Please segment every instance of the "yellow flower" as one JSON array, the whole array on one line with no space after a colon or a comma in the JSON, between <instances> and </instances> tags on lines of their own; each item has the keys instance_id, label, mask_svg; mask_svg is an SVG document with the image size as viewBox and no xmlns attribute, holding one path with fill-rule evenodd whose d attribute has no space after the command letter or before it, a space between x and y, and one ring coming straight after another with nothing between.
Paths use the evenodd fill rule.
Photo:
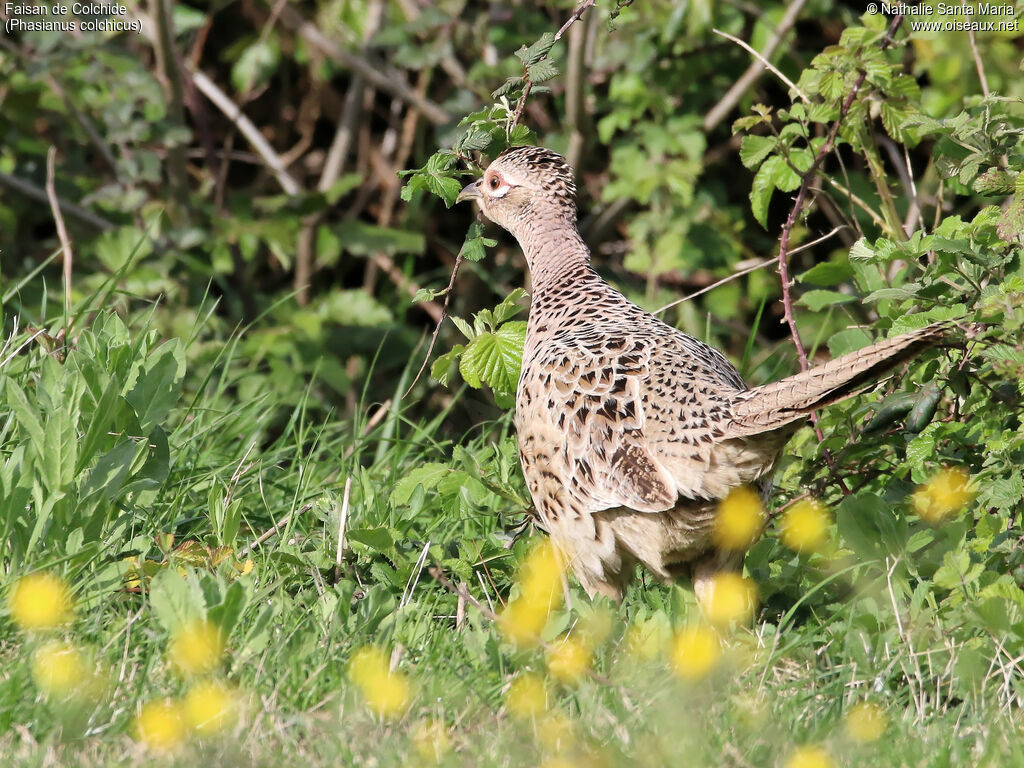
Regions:
<instances>
[{"instance_id":1,"label":"yellow flower","mask_svg":"<svg viewBox=\"0 0 1024 768\"><path fill-rule=\"evenodd\" d=\"M587 673L592 657L592 652L589 646L578 638L572 637L565 637L549 651L547 659L549 671L554 678L564 683L576 683Z\"/></svg>"},{"instance_id":2,"label":"yellow flower","mask_svg":"<svg viewBox=\"0 0 1024 768\"><path fill-rule=\"evenodd\" d=\"M863 743L869 743L878 740L886 730L887 720L885 713L878 705L868 702L863 702L853 707L845 716L845 729L847 734L852 740Z\"/></svg>"},{"instance_id":3,"label":"yellow flower","mask_svg":"<svg viewBox=\"0 0 1024 768\"><path fill-rule=\"evenodd\" d=\"M783 515L780 525L780 538L783 544L796 552L807 553L820 550L826 540L831 522L830 516L825 506L816 499L806 498L795 502Z\"/></svg>"},{"instance_id":4,"label":"yellow flower","mask_svg":"<svg viewBox=\"0 0 1024 768\"><path fill-rule=\"evenodd\" d=\"M534 644L547 621L549 614L561 605L562 595L562 568L559 554L550 540L545 539L533 548L522 565L518 574L519 594L501 614L499 625L505 635L520 646Z\"/></svg>"},{"instance_id":5,"label":"yellow flower","mask_svg":"<svg viewBox=\"0 0 1024 768\"><path fill-rule=\"evenodd\" d=\"M954 513L963 509L975 496L975 489L970 486L970 476L962 467L943 468L914 492L911 499L914 510L922 519L933 525L940 523Z\"/></svg>"},{"instance_id":6,"label":"yellow flower","mask_svg":"<svg viewBox=\"0 0 1024 768\"><path fill-rule=\"evenodd\" d=\"M796 748L792 751L784 764L784 768L833 768L834 762L827 751L822 747L811 745L807 745Z\"/></svg>"},{"instance_id":7,"label":"yellow flower","mask_svg":"<svg viewBox=\"0 0 1024 768\"><path fill-rule=\"evenodd\" d=\"M184 699L184 715L189 726L201 736L210 736L229 729L235 725L238 719L238 697L235 691L223 683L216 681L205 681L196 685L189 690Z\"/></svg>"},{"instance_id":8,"label":"yellow flower","mask_svg":"<svg viewBox=\"0 0 1024 768\"><path fill-rule=\"evenodd\" d=\"M83 692L92 687L93 677L82 654L69 643L54 641L37 648L32 657L32 671L36 684L43 693L52 697L62 697L74 693Z\"/></svg>"},{"instance_id":9,"label":"yellow flower","mask_svg":"<svg viewBox=\"0 0 1024 768\"><path fill-rule=\"evenodd\" d=\"M537 724L538 741L546 751L557 753L572 749L575 744L575 736L571 720L563 714L555 712L545 717Z\"/></svg>"},{"instance_id":10,"label":"yellow flower","mask_svg":"<svg viewBox=\"0 0 1024 768\"><path fill-rule=\"evenodd\" d=\"M24 630L32 630L53 628L69 621L72 617L72 601L65 582L58 576L45 572L37 572L21 578L8 595L8 607L12 620Z\"/></svg>"},{"instance_id":11,"label":"yellow flower","mask_svg":"<svg viewBox=\"0 0 1024 768\"><path fill-rule=\"evenodd\" d=\"M542 763L540 764L540 768L579 768L576 763L562 757L552 757L547 759Z\"/></svg>"},{"instance_id":12,"label":"yellow flower","mask_svg":"<svg viewBox=\"0 0 1024 768\"><path fill-rule=\"evenodd\" d=\"M152 749L159 751L171 751L182 743L186 734L185 725L179 705L172 699L153 700L144 705L135 721L136 738Z\"/></svg>"},{"instance_id":13,"label":"yellow flower","mask_svg":"<svg viewBox=\"0 0 1024 768\"><path fill-rule=\"evenodd\" d=\"M506 694L506 706L510 714L525 719L535 717L547 710L547 692L543 680L535 674L526 673L519 676L511 684Z\"/></svg>"},{"instance_id":14,"label":"yellow flower","mask_svg":"<svg viewBox=\"0 0 1024 768\"><path fill-rule=\"evenodd\" d=\"M182 675L189 676L200 675L214 670L220 662L224 647L224 640L221 630L213 623L206 621L190 621L181 625L172 635L168 651L169 659Z\"/></svg>"},{"instance_id":15,"label":"yellow flower","mask_svg":"<svg viewBox=\"0 0 1024 768\"><path fill-rule=\"evenodd\" d=\"M727 497L720 502L714 523L713 536L716 545L723 549L741 551L748 549L760 535L764 522L764 515L760 498L750 487L742 486L732 490Z\"/></svg>"},{"instance_id":16,"label":"yellow flower","mask_svg":"<svg viewBox=\"0 0 1024 768\"><path fill-rule=\"evenodd\" d=\"M721 655L721 648L718 638L712 629L704 625L695 625L677 634L671 649L671 662L678 676L688 680L697 680L707 675L717 663Z\"/></svg>"},{"instance_id":17,"label":"yellow flower","mask_svg":"<svg viewBox=\"0 0 1024 768\"><path fill-rule=\"evenodd\" d=\"M589 611L583 614L579 626L580 634L592 648L600 647L611 633L616 619L612 612L602 605L591 606ZM581 611L586 610L581 606Z\"/></svg>"},{"instance_id":18,"label":"yellow flower","mask_svg":"<svg viewBox=\"0 0 1024 768\"><path fill-rule=\"evenodd\" d=\"M369 708L377 714L384 717L400 716L408 707L411 696L411 686L407 677L399 671L391 672L387 656L378 648L368 646L358 650L353 656L349 669L349 675L359 688Z\"/></svg>"},{"instance_id":19,"label":"yellow flower","mask_svg":"<svg viewBox=\"0 0 1024 768\"><path fill-rule=\"evenodd\" d=\"M629 654L640 660L649 661L661 655L671 639L671 628L667 618L664 613L659 613L643 621L630 626L626 634L626 647Z\"/></svg>"},{"instance_id":20,"label":"yellow flower","mask_svg":"<svg viewBox=\"0 0 1024 768\"><path fill-rule=\"evenodd\" d=\"M712 577L702 608L707 618L715 626L724 627L736 622L748 622L752 617L756 606L757 598L756 588L751 580L732 572L721 572Z\"/></svg>"},{"instance_id":21,"label":"yellow flower","mask_svg":"<svg viewBox=\"0 0 1024 768\"><path fill-rule=\"evenodd\" d=\"M451 751L451 744L445 724L437 720L432 719L419 722L412 735L413 744L418 756L423 762L438 763Z\"/></svg>"}]
</instances>

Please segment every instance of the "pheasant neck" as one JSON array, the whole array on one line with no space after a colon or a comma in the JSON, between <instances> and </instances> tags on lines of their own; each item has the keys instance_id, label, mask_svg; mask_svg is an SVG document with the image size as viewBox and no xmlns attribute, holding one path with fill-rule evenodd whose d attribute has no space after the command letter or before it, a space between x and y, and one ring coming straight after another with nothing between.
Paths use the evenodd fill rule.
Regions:
<instances>
[{"instance_id":1,"label":"pheasant neck","mask_svg":"<svg viewBox=\"0 0 1024 768\"><path fill-rule=\"evenodd\" d=\"M589 272L590 252L575 227L561 222L558 226L539 226L532 228L530 234L522 238L520 242L530 270L534 294L562 284L568 280L578 279L581 273Z\"/></svg>"}]
</instances>

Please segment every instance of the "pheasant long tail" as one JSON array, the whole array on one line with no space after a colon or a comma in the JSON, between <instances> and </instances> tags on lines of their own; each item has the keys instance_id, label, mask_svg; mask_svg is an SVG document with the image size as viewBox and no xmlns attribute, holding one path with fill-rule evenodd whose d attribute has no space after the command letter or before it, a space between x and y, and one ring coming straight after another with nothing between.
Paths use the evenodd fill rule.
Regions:
<instances>
[{"instance_id":1,"label":"pheasant long tail","mask_svg":"<svg viewBox=\"0 0 1024 768\"><path fill-rule=\"evenodd\" d=\"M822 365L770 384L754 388L743 393L733 402L733 422L730 435L741 436L776 430L806 417L810 412L848 397L883 378L886 372L941 340L955 324L948 322L940 322L874 344L830 361Z\"/></svg>"}]
</instances>

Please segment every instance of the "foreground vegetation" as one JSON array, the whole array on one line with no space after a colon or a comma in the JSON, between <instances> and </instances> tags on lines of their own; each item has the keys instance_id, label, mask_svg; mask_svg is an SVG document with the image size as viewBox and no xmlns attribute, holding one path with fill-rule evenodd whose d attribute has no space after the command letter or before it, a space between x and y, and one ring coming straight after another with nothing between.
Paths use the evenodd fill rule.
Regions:
<instances>
[{"instance_id":1,"label":"foreground vegetation","mask_svg":"<svg viewBox=\"0 0 1024 768\"><path fill-rule=\"evenodd\" d=\"M131 53L142 42L90 39L63 46L26 33L0 50L4 107L0 203L4 329L0 360L0 540L5 541L0 629L0 754L13 766L215 761L228 765L775 765L1024 765L1020 735L1024 648L1024 556L1018 542L1024 482L1024 190L1019 36L910 35L891 20L808 5L794 34L802 3L752 9L650 2L610 10L586 7L556 46L568 9L516 8L509 17L372 3L321 13L321 26L363 57L372 47L418 75L414 96L377 81L315 38L292 12L231 6L208 16L178 6L171 41L201 59L207 33L229 29L235 44L208 66L270 136L299 143L284 177L265 154L232 167L213 150L232 144L237 122L184 114L158 43L151 73ZM752 384L781 377L819 352L837 355L930 321L949 318L967 329L960 340L924 356L875 391L829 409L794 439L780 468L770 514L741 496L724 503L722 535L748 549L743 574L722 582L718 602L701 615L688 585L637 584L619 606L582 595L530 528L509 411L523 329L521 273L508 243L471 224L464 213L437 216L471 170L513 140L541 140L575 157L598 267L649 308L733 278L664 316L727 350ZM316 98L292 105L294 79L367 107L337 122L360 137L349 175L327 162ZM750 61L736 45L709 46L712 26L749 40L781 69L705 123ZM429 377L416 377L457 251L471 265L450 294L458 337L441 334ZM12 177L44 191L48 165L59 193L82 203L62 231L50 221L65 205L40 205ZM792 287L749 257L772 252L778 232ZM793 45L766 45L778 27Z\"/></svg>"}]
</instances>

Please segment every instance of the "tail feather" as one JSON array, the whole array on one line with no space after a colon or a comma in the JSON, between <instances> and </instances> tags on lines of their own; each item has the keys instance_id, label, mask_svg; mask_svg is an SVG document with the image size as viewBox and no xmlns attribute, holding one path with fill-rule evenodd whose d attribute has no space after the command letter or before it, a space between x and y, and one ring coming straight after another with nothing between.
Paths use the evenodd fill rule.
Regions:
<instances>
[{"instance_id":1,"label":"tail feather","mask_svg":"<svg viewBox=\"0 0 1024 768\"><path fill-rule=\"evenodd\" d=\"M851 396L879 380L890 370L941 340L955 324L946 320L882 341L784 379L745 391L733 401L733 421L730 435L741 436L776 430L802 419L813 411Z\"/></svg>"}]
</instances>

